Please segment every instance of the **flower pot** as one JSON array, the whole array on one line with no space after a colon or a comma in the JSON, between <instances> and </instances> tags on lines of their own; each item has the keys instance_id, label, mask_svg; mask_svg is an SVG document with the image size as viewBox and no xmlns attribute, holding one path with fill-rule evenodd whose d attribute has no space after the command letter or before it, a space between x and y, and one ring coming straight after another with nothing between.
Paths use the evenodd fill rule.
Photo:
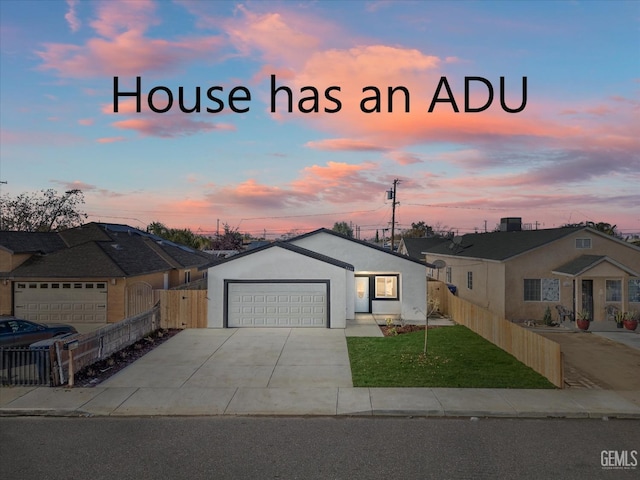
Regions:
<instances>
[{"instance_id":1,"label":"flower pot","mask_svg":"<svg viewBox=\"0 0 640 480\"><path fill-rule=\"evenodd\" d=\"M577 325L580 330L584 330L585 331L589 329L590 321L585 319L577 319L576 322Z\"/></svg>"},{"instance_id":2,"label":"flower pot","mask_svg":"<svg viewBox=\"0 0 640 480\"><path fill-rule=\"evenodd\" d=\"M624 320L623 323L625 328L632 331L636 330L636 329L638 325L638 320Z\"/></svg>"}]
</instances>

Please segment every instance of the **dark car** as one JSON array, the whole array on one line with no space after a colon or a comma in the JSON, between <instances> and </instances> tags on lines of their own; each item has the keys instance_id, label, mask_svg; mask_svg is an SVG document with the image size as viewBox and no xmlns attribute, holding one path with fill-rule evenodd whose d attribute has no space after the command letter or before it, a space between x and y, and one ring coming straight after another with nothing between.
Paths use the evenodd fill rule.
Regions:
<instances>
[{"instance_id":1,"label":"dark car","mask_svg":"<svg viewBox=\"0 0 640 480\"><path fill-rule=\"evenodd\" d=\"M19 347L28 346L34 342L64 335L77 333L77 331L73 326L62 324L42 324L27 320L14 317L0 317L0 347Z\"/></svg>"}]
</instances>

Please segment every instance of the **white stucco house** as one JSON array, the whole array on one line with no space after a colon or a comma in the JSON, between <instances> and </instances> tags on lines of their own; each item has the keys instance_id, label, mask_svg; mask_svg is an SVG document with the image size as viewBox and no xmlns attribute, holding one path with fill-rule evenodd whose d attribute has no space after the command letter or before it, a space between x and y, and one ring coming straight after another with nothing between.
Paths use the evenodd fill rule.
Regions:
<instances>
[{"instance_id":1,"label":"white stucco house","mask_svg":"<svg viewBox=\"0 0 640 480\"><path fill-rule=\"evenodd\" d=\"M347 237L327 229L320 229L294 238L286 242L278 242L228 258L208 268L208 326L212 328L239 327L311 327L346 328L346 319L353 319L358 312L398 315L407 320L423 320L427 306L425 264L417 260L385 250L373 244Z\"/></svg>"}]
</instances>

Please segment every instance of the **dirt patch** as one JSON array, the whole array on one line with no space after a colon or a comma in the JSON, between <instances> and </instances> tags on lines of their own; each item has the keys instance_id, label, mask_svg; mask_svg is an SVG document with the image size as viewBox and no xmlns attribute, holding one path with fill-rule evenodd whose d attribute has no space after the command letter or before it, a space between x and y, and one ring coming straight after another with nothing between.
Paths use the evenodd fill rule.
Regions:
<instances>
[{"instance_id":1,"label":"dirt patch","mask_svg":"<svg viewBox=\"0 0 640 480\"><path fill-rule=\"evenodd\" d=\"M81 370L75 375L74 382L77 387L94 387L117 373L160 345L181 331L180 329L171 329L169 330L157 330L134 344L127 347L113 354L108 358L86 367Z\"/></svg>"},{"instance_id":2,"label":"dirt patch","mask_svg":"<svg viewBox=\"0 0 640 480\"><path fill-rule=\"evenodd\" d=\"M418 325L414 325L394 326L390 327L385 325L386 326L379 326L384 336L395 336L401 334L414 332L419 331L424 331L425 326ZM429 326L429 330L441 327L439 326Z\"/></svg>"},{"instance_id":3,"label":"dirt patch","mask_svg":"<svg viewBox=\"0 0 640 480\"><path fill-rule=\"evenodd\" d=\"M640 391L640 351L623 344L590 333L582 332L561 333L537 332L541 335L560 344L564 360L565 383L570 387L595 388L624 391Z\"/></svg>"}]
</instances>

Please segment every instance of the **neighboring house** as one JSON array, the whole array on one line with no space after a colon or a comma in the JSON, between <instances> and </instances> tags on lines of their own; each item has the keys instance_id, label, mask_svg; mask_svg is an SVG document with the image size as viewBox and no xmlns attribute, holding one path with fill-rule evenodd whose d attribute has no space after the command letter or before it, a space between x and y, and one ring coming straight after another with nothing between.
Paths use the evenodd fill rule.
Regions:
<instances>
[{"instance_id":1,"label":"neighboring house","mask_svg":"<svg viewBox=\"0 0 640 480\"><path fill-rule=\"evenodd\" d=\"M347 237L327 229L322 229L290 239L286 242L277 242L227 258L208 269L208 294L210 298L208 316L209 327L278 326L345 328L347 319L353 319L358 312L368 312L376 314L398 315L407 320L422 320L426 311L426 280L424 263L386 250L373 244Z\"/></svg>"},{"instance_id":2,"label":"neighboring house","mask_svg":"<svg viewBox=\"0 0 640 480\"><path fill-rule=\"evenodd\" d=\"M403 237L400 242L398 248L398 253L426 263L424 252L433 247L450 241L450 239L439 236L435 236L431 237L421 237L415 238L407 237ZM432 265L427 266L427 276L434 279L443 280L440 276L442 274Z\"/></svg>"},{"instance_id":3,"label":"neighboring house","mask_svg":"<svg viewBox=\"0 0 640 480\"><path fill-rule=\"evenodd\" d=\"M606 320L605 308L611 304L624 311L640 310L640 248L587 227L573 227L539 230L520 230L517 225L509 225L510 231L463 235L443 244L425 249L425 260L432 263L438 260L445 261L445 281L458 286L458 296L510 320L527 319L542 319L548 306L556 317L555 305L562 305L573 311L589 311L593 320Z\"/></svg>"},{"instance_id":4,"label":"neighboring house","mask_svg":"<svg viewBox=\"0 0 640 480\"><path fill-rule=\"evenodd\" d=\"M126 225L89 223L79 227L58 232L0 232L0 314L9 314L35 321L101 325L116 322L152 307L154 289L166 289L196 280L204 275L197 267L211 262L212 257L191 248L173 243Z\"/></svg>"}]
</instances>

